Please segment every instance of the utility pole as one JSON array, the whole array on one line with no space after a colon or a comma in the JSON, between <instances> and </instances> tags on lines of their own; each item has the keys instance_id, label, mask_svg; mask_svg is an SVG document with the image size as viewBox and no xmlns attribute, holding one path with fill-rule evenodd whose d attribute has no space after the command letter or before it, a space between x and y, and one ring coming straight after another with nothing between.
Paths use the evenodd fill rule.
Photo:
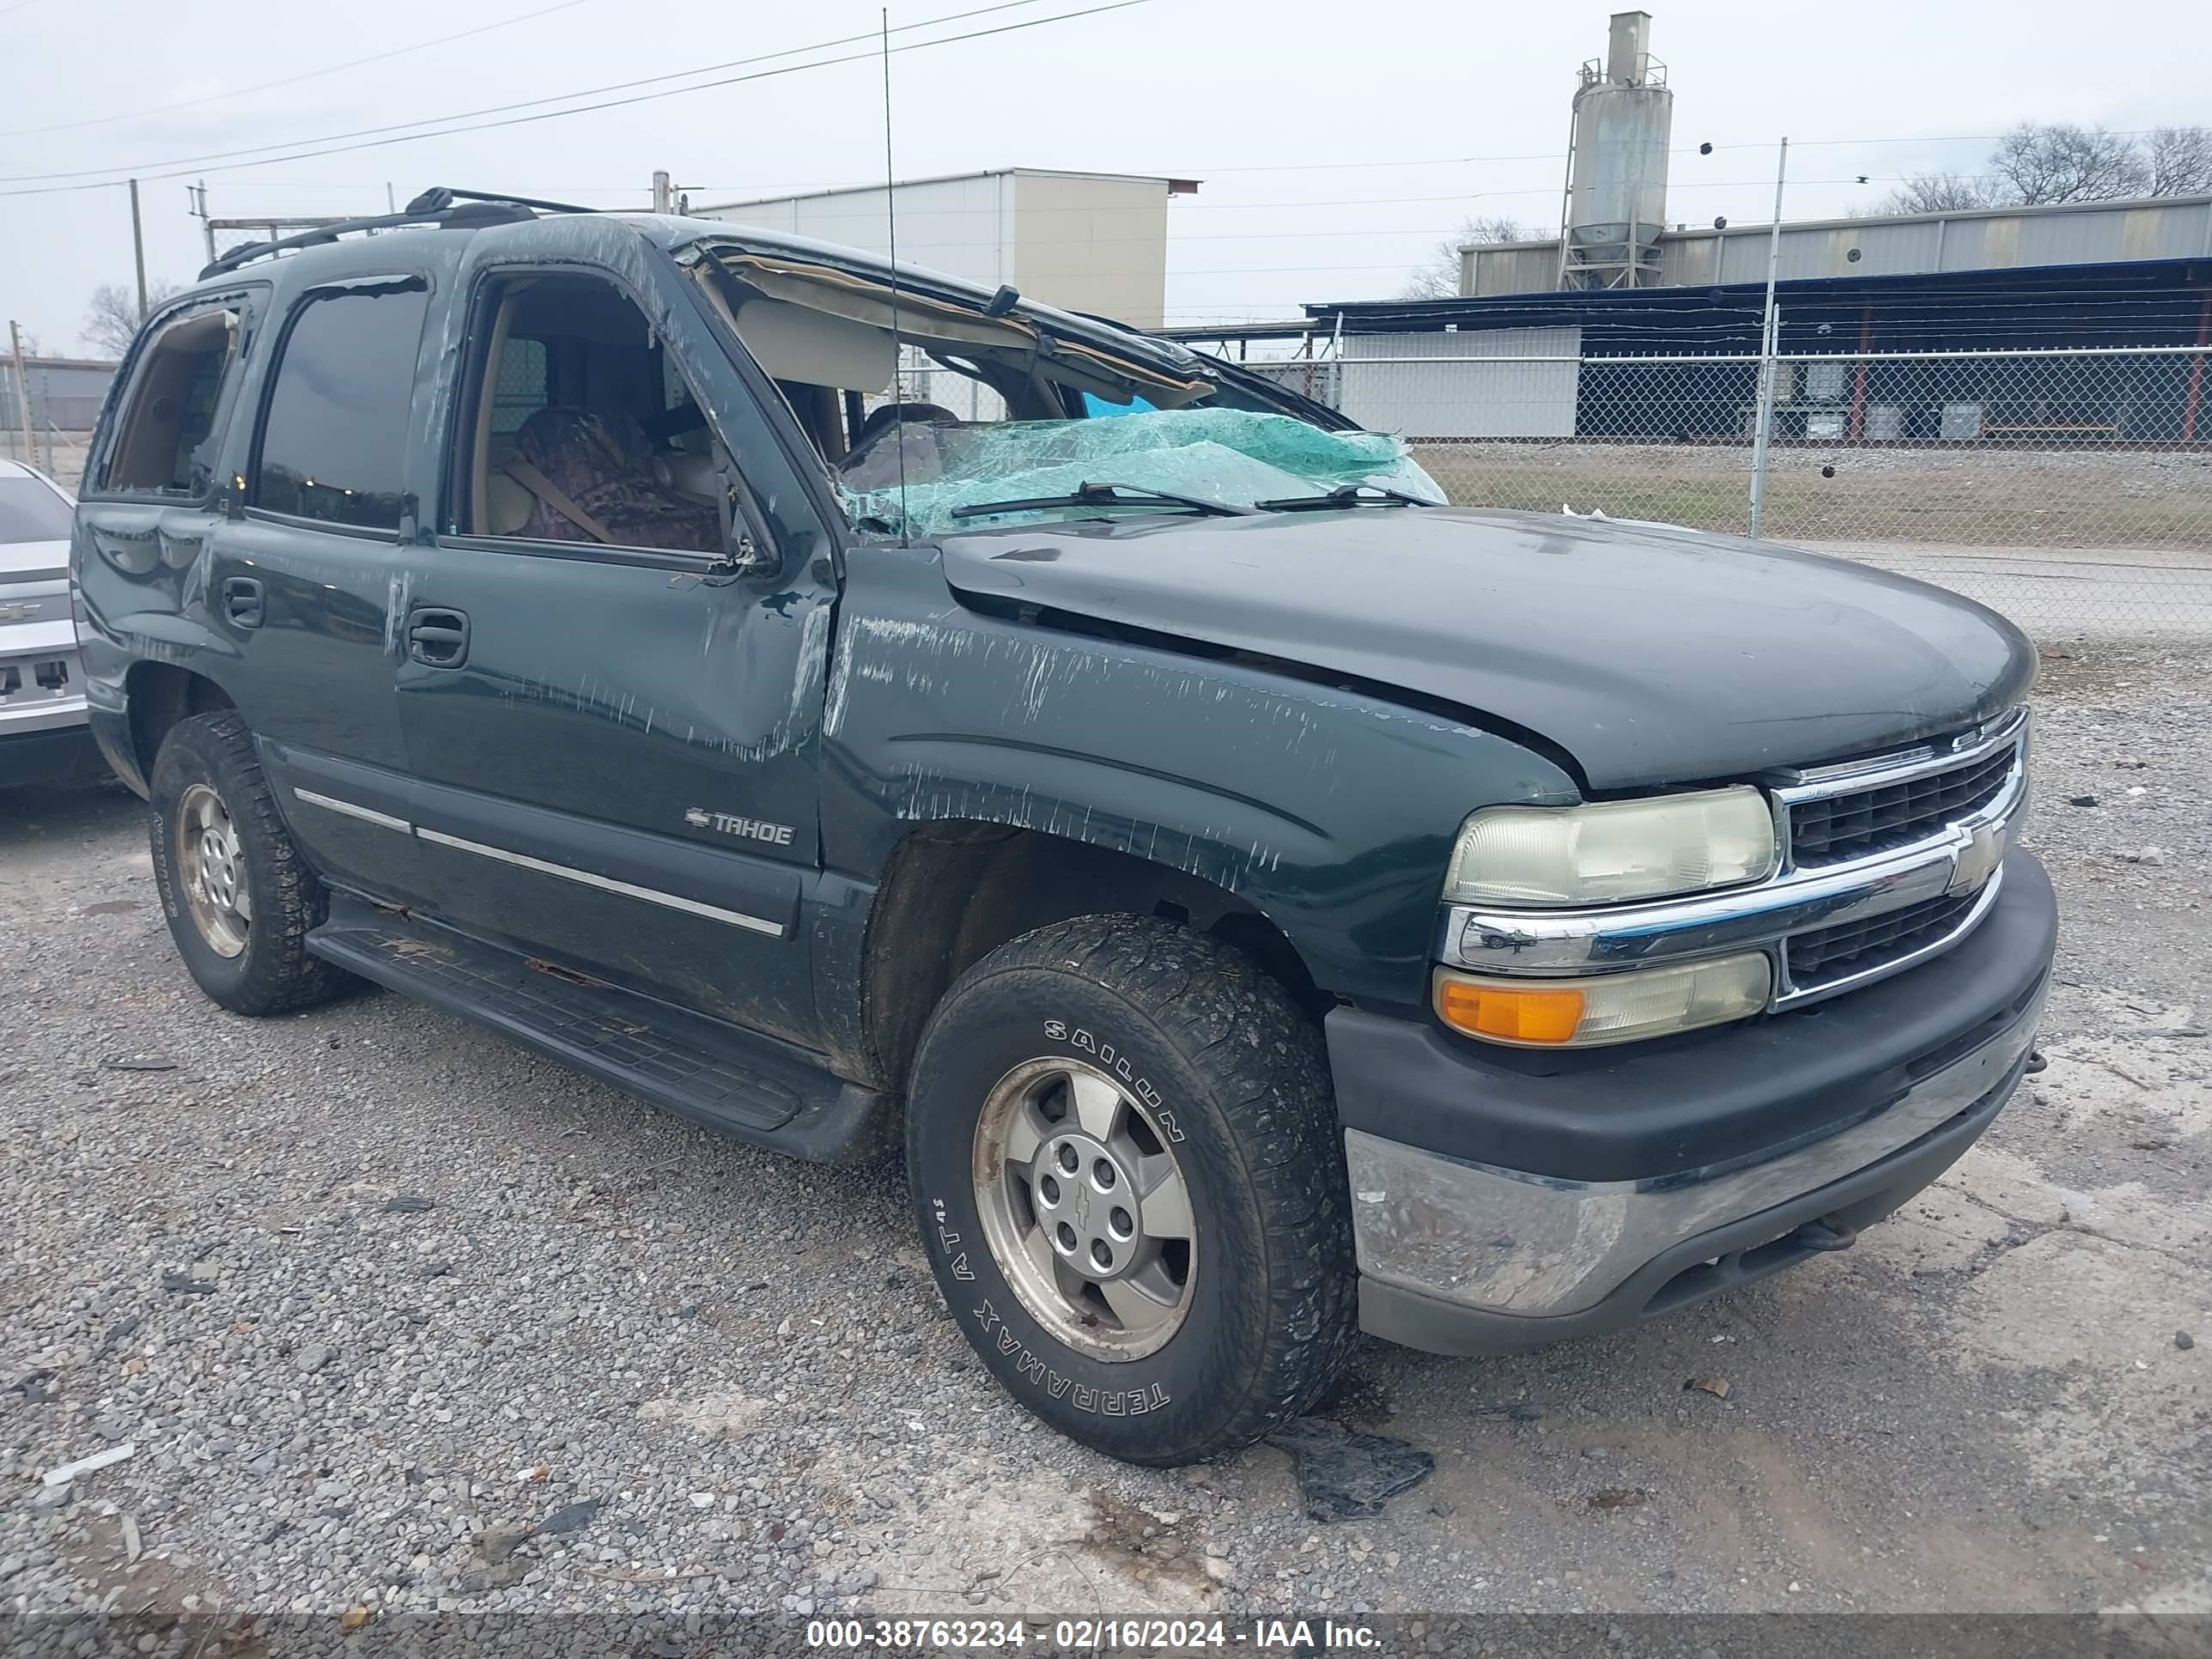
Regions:
<instances>
[{"instance_id":1,"label":"utility pole","mask_svg":"<svg viewBox=\"0 0 2212 1659\"><path fill-rule=\"evenodd\" d=\"M23 457L27 463L34 459L34 432L28 395L27 371L19 329L16 321L11 319L9 324L10 348L18 416L23 441Z\"/></svg>"},{"instance_id":2,"label":"utility pole","mask_svg":"<svg viewBox=\"0 0 2212 1659\"><path fill-rule=\"evenodd\" d=\"M653 211L659 214L668 214L674 210L672 175L667 170L655 170L652 179L652 192Z\"/></svg>"},{"instance_id":3,"label":"utility pole","mask_svg":"<svg viewBox=\"0 0 2212 1659\"><path fill-rule=\"evenodd\" d=\"M1756 539L1762 532L1767 458L1771 433L1778 340L1778 319L1776 298L1788 140L1784 136L1780 142L1764 311L1760 367L1749 503L1748 534Z\"/></svg>"},{"instance_id":4,"label":"utility pole","mask_svg":"<svg viewBox=\"0 0 2212 1659\"><path fill-rule=\"evenodd\" d=\"M149 310L138 182L134 177L128 181L133 235L136 277L137 319L143 324Z\"/></svg>"},{"instance_id":5,"label":"utility pole","mask_svg":"<svg viewBox=\"0 0 2212 1659\"><path fill-rule=\"evenodd\" d=\"M191 213L202 221L208 263L213 264L216 258L214 229L210 218L204 180L195 185L186 187L188 198L192 203Z\"/></svg>"}]
</instances>

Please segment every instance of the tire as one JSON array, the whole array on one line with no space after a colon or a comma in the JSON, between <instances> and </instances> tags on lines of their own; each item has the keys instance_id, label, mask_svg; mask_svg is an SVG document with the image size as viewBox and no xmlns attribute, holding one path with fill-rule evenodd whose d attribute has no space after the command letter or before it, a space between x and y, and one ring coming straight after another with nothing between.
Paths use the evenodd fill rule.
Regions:
<instances>
[{"instance_id":1,"label":"tire","mask_svg":"<svg viewBox=\"0 0 2212 1659\"><path fill-rule=\"evenodd\" d=\"M994 1376L1030 1412L1077 1442L1133 1464L1176 1466L1238 1449L1312 1407L1336 1382L1356 1337L1356 1284L1343 1148L1319 1031L1247 957L1214 939L1149 917L1089 916L1040 928L993 951L956 981L932 1015L916 1058L907 1106L908 1169L924 1244L954 1319Z\"/></svg>"},{"instance_id":2,"label":"tire","mask_svg":"<svg viewBox=\"0 0 2212 1659\"><path fill-rule=\"evenodd\" d=\"M224 711L182 720L165 737L153 769L149 797L151 850L158 889L173 937L191 976L211 1000L233 1012L262 1017L289 1012L329 1000L345 982L340 971L307 952L304 938L326 915L326 896L292 843L254 750L249 729L235 711ZM212 843L218 848L204 860L196 854Z\"/></svg>"}]
</instances>

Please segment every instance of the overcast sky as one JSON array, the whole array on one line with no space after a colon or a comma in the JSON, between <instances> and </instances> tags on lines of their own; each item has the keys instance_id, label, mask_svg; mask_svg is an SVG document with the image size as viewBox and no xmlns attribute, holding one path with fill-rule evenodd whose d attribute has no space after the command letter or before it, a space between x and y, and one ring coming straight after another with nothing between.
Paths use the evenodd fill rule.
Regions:
<instances>
[{"instance_id":1,"label":"overcast sky","mask_svg":"<svg viewBox=\"0 0 2212 1659\"><path fill-rule=\"evenodd\" d=\"M1172 204L1168 304L1171 322L1293 315L1301 302L1384 296L1466 216L1506 214L1553 229L1575 68L1604 52L1607 6L1399 0L1147 0L1143 3L894 57L898 172L910 177L1018 165L1198 177L1201 191ZM27 175L142 172L149 277L189 280L204 258L182 177L154 179L216 152L313 141L805 46L875 28L878 6L837 0L779 6L743 0L380 0L374 5L234 0L214 10L143 0L0 0L0 193L56 181ZM1825 216L1872 200L1903 173L1939 167L1977 170L1992 135L2021 118L2097 121L2121 129L2212 121L2212 13L2198 0L2089 5L2042 0L1856 0L1848 6L1655 0L1653 46L1676 91L1669 220L1767 219L1778 134L1794 140L1786 217ZM645 205L656 167L704 199L879 179L884 166L878 65L860 60L568 117L245 167L204 163L215 214L374 212L434 182L611 205ZM0 196L0 305L52 352L76 351L90 289L131 277L128 203L121 187ZM1044 0L894 37L898 43L1079 10L1101 0ZM905 0L890 7L894 27L972 9L986 0ZM459 41L401 52L458 31L528 17ZM859 51L850 46L750 66L751 71ZM252 90L375 53L386 60Z\"/></svg>"}]
</instances>

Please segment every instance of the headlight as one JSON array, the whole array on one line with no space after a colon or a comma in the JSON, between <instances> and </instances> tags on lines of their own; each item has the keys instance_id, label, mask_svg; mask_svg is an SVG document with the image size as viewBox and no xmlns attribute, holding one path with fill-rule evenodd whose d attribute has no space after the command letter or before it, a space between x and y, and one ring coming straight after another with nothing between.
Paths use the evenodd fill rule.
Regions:
<instances>
[{"instance_id":1,"label":"headlight","mask_svg":"<svg viewBox=\"0 0 2212 1659\"><path fill-rule=\"evenodd\" d=\"M1759 880L1774 872L1777 854L1771 814L1765 795L1754 788L1737 787L1713 791L1563 808L1509 806L1477 811L1463 825L1449 863L1445 902L1510 906L1578 906L1658 897Z\"/></svg>"},{"instance_id":2,"label":"headlight","mask_svg":"<svg viewBox=\"0 0 2212 1659\"><path fill-rule=\"evenodd\" d=\"M1721 958L1570 979L1491 979L1440 967L1434 975L1434 1005L1444 1024L1468 1035L1518 1046L1589 1047L1644 1039L1746 1018L1764 1009L1771 987L1771 968L1765 953L1753 952Z\"/></svg>"}]
</instances>

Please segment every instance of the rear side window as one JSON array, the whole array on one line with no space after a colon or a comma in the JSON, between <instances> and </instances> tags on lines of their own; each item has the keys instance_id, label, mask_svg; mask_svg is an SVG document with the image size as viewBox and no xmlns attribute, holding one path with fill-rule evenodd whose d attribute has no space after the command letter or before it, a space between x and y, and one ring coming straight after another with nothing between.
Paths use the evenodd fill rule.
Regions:
<instances>
[{"instance_id":1,"label":"rear side window","mask_svg":"<svg viewBox=\"0 0 2212 1659\"><path fill-rule=\"evenodd\" d=\"M412 403L415 365L428 297L421 282L396 279L391 283L331 292L310 299L295 314L277 359L256 453L253 504L272 511L354 527L395 530L401 520L404 456Z\"/></svg>"},{"instance_id":2,"label":"rear side window","mask_svg":"<svg viewBox=\"0 0 2212 1659\"><path fill-rule=\"evenodd\" d=\"M236 376L244 314L239 301L190 310L160 325L147 340L119 414L112 446L97 467L94 487L109 491L200 498L211 490L225 397Z\"/></svg>"}]
</instances>

